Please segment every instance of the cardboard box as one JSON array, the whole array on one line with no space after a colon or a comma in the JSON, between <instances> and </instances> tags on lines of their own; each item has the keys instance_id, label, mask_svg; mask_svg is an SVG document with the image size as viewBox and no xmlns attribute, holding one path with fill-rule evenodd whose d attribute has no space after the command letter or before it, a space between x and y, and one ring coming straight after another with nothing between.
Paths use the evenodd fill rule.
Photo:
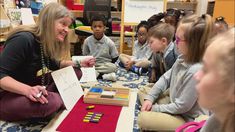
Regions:
<instances>
[{"instance_id":1,"label":"cardboard box","mask_svg":"<svg viewBox=\"0 0 235 132\"><path fill-rule=\"evenodd\" d=\"M127 106L129 105L130 95L130 89L126 88L116 88L110 87L96 86L92 86L86 93L85 91L84 99L84 103L101 104L110 105Z\"/></svg>"}]
</instances>

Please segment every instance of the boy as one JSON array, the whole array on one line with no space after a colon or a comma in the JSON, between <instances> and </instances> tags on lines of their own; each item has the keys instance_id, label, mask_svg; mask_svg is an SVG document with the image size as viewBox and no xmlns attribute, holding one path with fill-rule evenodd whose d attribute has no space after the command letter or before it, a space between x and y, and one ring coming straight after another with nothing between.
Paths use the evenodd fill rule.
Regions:
<instances>
[{"instance_id":1,"label":"boy","mask_svg":"<svg viewBox=\"0 0 235 132\"><path fill-rule=\"evenodd\" d=\"M95 57L96 59L96 63L95 67L97 74L98 77L96 78L102 78L106 80L109 80L116 81L116 76L114 72L115 72L117 68L118 67L114 64L118 58L118 52L113 41L104 34L105 30L105 26L106 24L104 16L100 16L96 15L98 16L93 16L91 20L91 28L93 32L93 35L84 40L83 53L83 55L91 55Z\"/></svg>"},{"instance_id":2,"label":"boy","mask_svg":"<svg viewBox=\"0 0 235 132\"><path fill-rule=\"evenodd\" d=\"M170 69L176 60L178 56L177 49L176 45L172 42L175 30L174 27L168 24L164 23L161 23L151 28L148 35L149 35L149 45L153 52L153 56L151 61L152 63L150 75L150 82L153 83L157 81L160 77L162 75L168 70Z\"/></svg>"}]
</instances>

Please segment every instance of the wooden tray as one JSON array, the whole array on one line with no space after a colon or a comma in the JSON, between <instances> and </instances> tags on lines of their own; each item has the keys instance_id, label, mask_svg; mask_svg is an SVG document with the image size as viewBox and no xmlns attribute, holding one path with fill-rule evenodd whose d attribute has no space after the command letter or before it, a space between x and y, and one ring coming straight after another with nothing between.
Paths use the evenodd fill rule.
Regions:
<instances>
[{"instance_id":1,"label":"wooden tray","mask_svg":"<svg viewBox=\"0 0 235 132\"><path fill-rule=\"evenodd\" d=\"M97 86L93 86L95 87L91 87L88 92L85 92L84 97L84 103L102 104L110 105L127 106L129 105L130 93L130 89L126 88L119 88L109 87Z\"/></svg>"}]
</instances>

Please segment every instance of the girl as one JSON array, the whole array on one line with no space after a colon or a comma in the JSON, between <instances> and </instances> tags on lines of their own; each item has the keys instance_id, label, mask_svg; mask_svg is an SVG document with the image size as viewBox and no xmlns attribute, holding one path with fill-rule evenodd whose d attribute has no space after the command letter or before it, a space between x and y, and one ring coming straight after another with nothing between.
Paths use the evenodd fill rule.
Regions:
<instances>
[{"instance_id":1,"label":"girl","mask_svg":"<svg viewBox=\"0 0 235 132\"><path fill-rule=\"evenodd\" d=\"M179 21L181 14L180 10L171 8L166 10L168 11L165 13L164 19L165 23L167 23L175 27L176 29L177 27L177 25Z\"/></svg>"},{"instance_id":2,"label":"girl","mask_svg":"<svg viewBox=\"0 0 235 132\"><path fill-rule=\"evenodd\" d=\"M152 54L152 52L147 42L148 26L147 22L146 21L142 21L137 27L137 41L135 41L133 49L133 56L130 56L125 54L121 54L119 57L119 59L121 63L119 63L121 67L125 67L128 70L130 70L136 73L142 75L140 74L144 73L148 71L148 68L151 62L149 60Z\"/></svg>"},{"instance_id":3,"label":"girl","mask_svg":"<svg viewBox=\"0 0 235 132\"><path fill-rule=\"evenodd\" d=\"M218 34L224 32L228 30L228 26L227 22L226 22L224 17L220 16L221 17L217 17L215 20L215 25L214 23L215 29L215 34Z\"/></svg>"},{"instance_id":4,"label":"girl","mask_svg":"<svg viewBox=\"0 0 235 132\"><path fill-rule=\"evenodd\" d=\"M206 42L211 36L213 25L212 18L208 15L202 15L200 18L194 15L189 17L183 18L179 24L176 33L176 43L178 47L179 52L181 53L171 69L169 70L163 75L160 78L155 84L152 89L148 92L144 102L141 108L141 112L138 118L138 123L141 129L146 130L163 131L161 130L173 131L179 126L185 122L193 120L201 114L205 114L208 113L200 108L197 102L197 96L195 86L195 81L193 78L193 74L199 70L201 66L200 63L204 52L206 48ZM170 102L167 104L161 104L155 103L161 93L167 90L169 87L170 98Z\"/></svg>"},{"instance_id":5,"label":"girl","mask_svg":"<svg viewBox=\"0 0 235 132\"><path fill-rule=\"evenodd\" d=\"M223 132L231 132L235 130L234 121L235 123L235 107L234 109L235 103L235 81L234 83L235 75L235 63L234 59L235 57L234 32L235 28L232 28L227 32L223 34L219 35L212 40L210 45L207 49L205 54L203 58L203 68L194 75L198 83L196 87L199 95L199 99L198 101L201 106L215 113L207 120L205 125L201 130L201 132L210 132L214 131Z\"/></svg>"}]
</instances>

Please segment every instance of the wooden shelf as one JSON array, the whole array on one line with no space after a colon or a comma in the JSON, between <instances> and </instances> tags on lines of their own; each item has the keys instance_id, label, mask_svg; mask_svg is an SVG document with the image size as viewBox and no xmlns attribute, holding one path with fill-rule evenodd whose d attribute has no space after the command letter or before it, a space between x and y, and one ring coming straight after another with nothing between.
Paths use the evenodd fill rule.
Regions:
<instances>
[{"instance_id":1,"label":"wooden shelf","mask_svg":"<svg viewBox=\"0 0 235 132\"><path fill-rule=\"evenodd\" d=\"M70 10L74 15L76 17L83 17L83 11L77 10ZM117 11L112 11L111 14L112 17L116 17L120 18L121 16L121 12Z\"/></svg>"},{"instance_id":2,"label":"wooden shelf","mask_svg":"<svg viewBox=\"0 0 235 132\"><path fill-rule=\"evenodd\" d=\"M171 1L167 2L167 9L172 8L182 9L195 11L196 13L197 4L199 3L195 2L186 2L174 1Z\"/></svg>"}]
</instances>

